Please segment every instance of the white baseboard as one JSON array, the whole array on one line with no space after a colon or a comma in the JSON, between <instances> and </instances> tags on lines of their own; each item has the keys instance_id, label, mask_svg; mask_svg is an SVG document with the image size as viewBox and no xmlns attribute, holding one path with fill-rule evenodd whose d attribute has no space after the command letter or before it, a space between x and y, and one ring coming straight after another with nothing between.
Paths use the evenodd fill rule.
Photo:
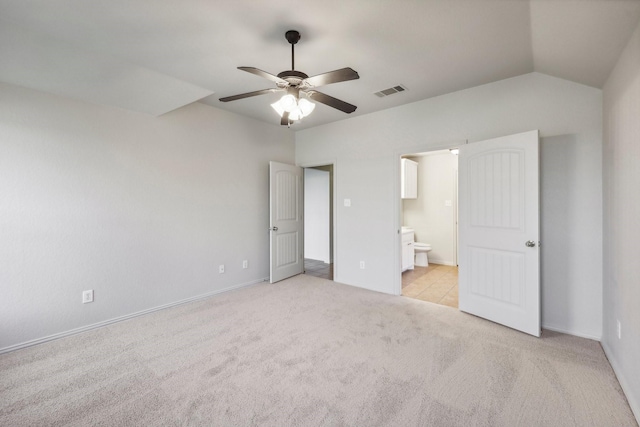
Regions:
<instances>
[{"instance_id":1,"label":"white baseboard","mask_svg":"<svg viewBox=\"0 0 640 427\"><path fill-rule=\"evenodd\" d=\"M455 263L451 261L447 261L430 257L428 257L428 260L429 264L437 264L442 265L453 266L457 265Z\"/></svg>"},{"instance_id":2,"label":"white baseboard","mask_svg":"<svg viewBox=\"0 0 640 427\"><path fill-rule=\"evenodd\" d=\"M640 424L640 400L633 393L625 377L622 373L616 359L612 357L613 353L609 347L605 342L601 342L601 345L608 360L626 397L630 407L635 417L638 424Z\"/></svg>"},{"instance_id":3,"label":"white baseboard","mask_svg":"<svg viewBox=\"0 0 640 427\"><path fill-rule=\"evenodd\" d=\"M107 320L55 334L6 347L0 349L0 354L6 353L39 344L69 336L105 326L118 322L147 314L179 305L208 298L218 294L230 291L264 282L268 282L269 278L261 278L253 281L232 286L222 289L170 303Z\"/></svg>"},{"instance_id":4,"label":"white baseboard","mask_svg":"<svg viewBox=\"0 0 640 427\"><path fill-rule=\"evenodd\" d=\"M552 331L566 334L576 336L593 340L597 341L601 341L602 336L598 336L590 334L586 334L581 332L569 330L545 324L543 324L540 326L544 329Z\"/></svg>"}]
</instances>

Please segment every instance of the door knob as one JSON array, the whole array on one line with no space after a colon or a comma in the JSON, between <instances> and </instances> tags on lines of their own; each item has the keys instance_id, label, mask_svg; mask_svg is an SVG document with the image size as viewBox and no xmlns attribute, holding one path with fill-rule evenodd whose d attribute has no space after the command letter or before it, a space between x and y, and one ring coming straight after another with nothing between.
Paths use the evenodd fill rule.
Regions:
<instances>
[{"instance_id":1,"label":"door knob","mask_svg":"<svg viewBox=\"0 0 640 427\"><path fill-rule=\"evenodd\" d=\"M274 227L276 226L272 227L268 230L274 231L278 231L278 227Z\"/></svg>"},{"instance_id":2,"label":"door knob","mask_svg":"<svg viewBox=\"0 0 640 427\"><path fill-rule=\"evenodd\" d=\"M534 241L529 240L524 244L528 247L535 247L536 245Z\"/></svg>"}]
</instances>

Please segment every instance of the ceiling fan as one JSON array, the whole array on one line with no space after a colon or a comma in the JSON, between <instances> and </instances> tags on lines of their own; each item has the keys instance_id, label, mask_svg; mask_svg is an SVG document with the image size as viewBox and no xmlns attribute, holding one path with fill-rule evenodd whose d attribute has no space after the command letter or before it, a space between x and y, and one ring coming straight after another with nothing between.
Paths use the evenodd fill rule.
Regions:
<instances>
[{"instance_id":1,"label":"ceiling fan","mask_svg":"<svg viewBox=\"0 0 640 427\"><path fill-rule=\"evenodd\" d=\"M310 114L316 106L305 98L313 100L347 113L351 113L356 110L356 106L315 90L316 87L344 81L359 79L358 73L350 67L340 69L310 77L303 72L295 70L294 55L294 46L301 38L300 33L294 30L290 30L285 33L285 37L291 45L291 70L283 71L276 76L253 67L238 67L238 69L266 78L276 84L276 88L265 89L227 97L219 98L222 103L275 92L287 92L280 100L271 106L281 115L281 124L289 126L293 121L297 121ZM301 99L301 95L306 96Z\"/></svg>"}]
</instances>

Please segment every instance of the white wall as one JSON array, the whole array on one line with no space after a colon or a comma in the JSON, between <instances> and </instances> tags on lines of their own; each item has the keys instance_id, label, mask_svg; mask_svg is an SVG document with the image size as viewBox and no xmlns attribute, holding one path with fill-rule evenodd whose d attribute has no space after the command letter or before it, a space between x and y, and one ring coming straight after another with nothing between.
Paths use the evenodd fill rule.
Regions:
<instances>
[{"instance_id":1,"label":"white wall","mask_svg":"<svg viewBox=\"0 0 640 427\"><path fill-rule=\"evenodd\" d=\"M294 158L293 136L288 130L248 119L201 104L193 104L157 118L113 108L102 107L0 83L0 307L0 349L9 347L189 298L260 280L268 276L268 160L292 163ZM95 303L80 304L83 289L95 290ZM226 274L217 274L218 264L226 264ZM249 260L249 269L241 270L243 259Z\"/></svg>"},{"instance_id":2,"label":"white wall","mask_svg":"<svg viewBox=\"0 0 640 427\"><path fill-rule=\"evenodd\" d=\"M638 245L640 241L640 30L640 23L604 87L604 237L604 301L603 346L623 388L636 417L640 422L640 263ZM621 339L617 334L617 321L621 322Z\"/></svg>"},{"instance_id":3,"label":"white wall","mask_svg":"<svg viewBox=\"0 0 640 427\"><path fill-rule=\"evenodd\" d=\"M336 159L337 223L336 281L389 293L397 292L400 278L399 229L399 155L452 146L467 139L471 142L535 129L539 129L542 137L541 185L542 205L542 318L544 327L597 339L601 337L602 317L602 194L601 188L602 110L602 91L538 73L537 72L302 131L296 132L296 163L307 164L329 158ZM556 158L554 153L570 155L566 164L549 161ZM352 207L343 207L343 198L350 198ZM359 269L359 260L366 261L367 269ZM556 185L567 192L555 192Z\"/></svg>"},{"instance_id":4,"label":"white wall","mask_svg":"<svg viewBox=\"0 0 640 427\"><path fill-rule=\"evenodd\" d=\"M403 199L403 225L414 229L416 241L430 244L432 248L428 255L430 263L450 265L456 265L455 253L456 201L457 156L447 151L411 158L418 163L418 199ZM451 201L451 206L446 206L445 201Z\"/></svg>"},{"instance_id":5,"label":"white wall","mask_svg":"<svg viewBox=\"0 0 640 427\"><path fill-rule=\"evenodd\" d=\"M330 263L330 210L329 206L330 200L330 172L305 167L304 172L304 254L305 258L324 261L326 263Z\"/></svg>"}]
</instances>

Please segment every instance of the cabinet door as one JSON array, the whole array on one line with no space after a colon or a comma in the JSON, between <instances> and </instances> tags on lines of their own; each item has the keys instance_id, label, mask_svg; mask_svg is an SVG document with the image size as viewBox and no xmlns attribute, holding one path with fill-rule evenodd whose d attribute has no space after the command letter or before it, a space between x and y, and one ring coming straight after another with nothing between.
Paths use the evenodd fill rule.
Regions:
<instances>
[{"instance_id":1,"label":"cabinet door","mask_svg":"<svg viewBox=\"0 0 640 427\"><path fill-rule=\"evenodd\" d=\"M417 199L417 183L418 167L418 163L408 159L401 159L401 197L404 199Z\"/></svg>"},{"instance_id":2,"label":"cabinet door","mask_svg":"<svg viewBox=\"0 0 640 427\"><path fill-rule=\"evenodd\" d=\"M413 233L408 233L402 235L402 272L414 268L414 237Z\"/></svg>"},{"instance_id":3,"label":"cabinet door","mask_svg":"<svg viewBox=\"0 0 640 427\"><path fill-rule=\"evenodd\" d=\"M403 253L402 257L403 263L403 271L414 268L414 249L413 242L408 243L403 243Z\"/></svg>"}]
</instances>

